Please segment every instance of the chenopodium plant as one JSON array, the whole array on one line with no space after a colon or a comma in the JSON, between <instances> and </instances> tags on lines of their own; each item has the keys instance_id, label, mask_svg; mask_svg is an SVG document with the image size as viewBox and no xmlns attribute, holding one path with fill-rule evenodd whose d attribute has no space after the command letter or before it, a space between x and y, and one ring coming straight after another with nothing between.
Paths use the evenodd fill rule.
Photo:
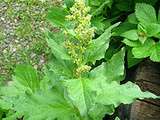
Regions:
<instances>
[{"instance_id":1,"label":"chenopodium plant","mask_svg":"<svg viewBox=\"0 0 160 120\"><path fill-rule=\"evenodd\" d=\"M119 84L124 78L124 73L125 69L124 64L125 49L123 47L120 51L113 55L111 59L107 61L102 60L104 58L106 50L109 46L110 37L112 36L112 29L120 24L118 22L105 30L103 34L96 38L94 34L95 28L91 26L91 15L89 14L90 8L86 6L85 1L81 0L75 0L74 5L69 10L65 8L54 8L49 17L53 24L59 27L59 31L55 33L46 32L48 45L50 46L54 56L45 68L45 74L43 78L39 77L38 73L35 69L28 65L19 65L15 70L15 74L13 77L13 81L8 83L8 86L1 87L0 92L1 97L0 102L0 107L9 112L3 120L15 120L18 118L22 118L25 120L74 120L102 120L105 115L106 114L110 115L114 113L114 109L122 103L127 105L137 99L152 98L159 98L150 92L142 92L138 86L131 82L128 82L124 84ZM101 60L101 64L97 64L96 60Z\"/></svg>"}]
</instances>

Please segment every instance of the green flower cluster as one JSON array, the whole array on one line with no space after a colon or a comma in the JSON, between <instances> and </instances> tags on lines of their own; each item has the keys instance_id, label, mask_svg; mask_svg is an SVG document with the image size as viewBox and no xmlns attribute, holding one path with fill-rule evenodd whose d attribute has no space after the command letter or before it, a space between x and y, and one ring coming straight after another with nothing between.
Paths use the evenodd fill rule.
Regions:
<instances>
[{"instance_id":1,"label":"green flower cluster","mask_svg":"<svg viewBox=\"0 0 160 120\"><path fill-rule=\"evenodd\" d=\"M94 38L94 34L95 28L93 27L91 27L91 15L89 14L90 8L85 5L85 1L83 0L75 0L75 4L70 8L70 15L67 15L66 18L68 21L72 21L75 25L73 29L67 29L65 32L66 35L71 34L75 37L66 41L65 47L68 49L68 52L76 65L77 65L76 74L78 76L79 76L83 73L89 71L91 67L86 65L85 66L84 59L84 54L86 49L92 41L93 36Z\"/></svg>"}]
</instances>

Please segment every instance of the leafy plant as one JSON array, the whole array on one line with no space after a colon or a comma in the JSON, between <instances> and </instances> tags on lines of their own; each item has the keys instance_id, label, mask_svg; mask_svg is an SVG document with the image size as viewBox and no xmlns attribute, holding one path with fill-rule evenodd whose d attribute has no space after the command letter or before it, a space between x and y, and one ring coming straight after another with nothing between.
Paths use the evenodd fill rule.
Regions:
<instances>
[{"instance_id":1,"label":"leafy plant","mask_svg":"<svg viewBox=\"0 0 160 120\"><path fill-rule=\"evenodd\" d=\"M114 109L122 103L125 104L131 104L135 99L154 98L160 98L149 92L142 92L138 86L132 82L128 82L124 84L121 84L125 77L125 61L124 59L126 50L130 49L116 43L119 47L118 48L114 46L114 37L116 36L126 38L122 41L126 44L125 40L132 44L132 52L135 56L140 53L134 54L137 49L149 49L155 42L152 45L153 37L157 37L158 33L154 31L153 34L149 33L146 40L140 40L137 34L137 29L128 29L125 22L121 26L119 22L112 24L115 20L114 19L106 20L102 18L104 14L103 10L112 8L112 1L99 1L97 5L92 1L85 2L82 0L65 0L65 6L60 8L56 7L50 10L48 18L53 25L59 28L58 32L53 33L49 31L46 32L46 37L48 45L51 49L53 55L52 57L44 69L44 75L39 75L35 69L29 65L20 65L16 67L14 76L13 77L13 81L9 82L8 85L0 88L0 107L6 111L6 117L2 120L13 120L17 118L27 120L82 120L102 120L106 114L111 115L114 113ZM144 14L145 9L136 15L130 15L132 23L133 21L137 25L131 27L139 26L138 30L146 25L143 19L139 14ZM117 2L116 8L124 11L123 6L119 6ZM136 4L136 9L143 8L142 4ZM151 5L143 4L148 7L151 8ZM155 19L149 21L156 22ZM144 56L148 58L148 53ZM119 120L118 116L115 120ZM124 24L124 27L120 27ZM116 48L114 52L112 50ZM142 58L141 56L136 58Z\"/></svg>"},{"instance_id":2,"label":"leafy plant","mask_svg":"<svg viewBox=\"0 0 160 120\"><path fill-rule=\"evenodd\" d=\"M120 33L119 35L123 37L124 37L123 43L132 48L132 53L135 58L144 58L148 57L155 62L160 62L160 46L159 42L160 34L160 25L158 21L158 19L156 13L155 9L150 5L145 3L137 3L135 9L135 13L130 14L128 17L126 24L125 23L122 27L126 26L130 27L127 25L133 26L133 29L132 28L123 32L121 32L121 34L118 30L116 31ZM136 26L135 28L134 26L135 24Z\"/></svg>"}]
</instances>

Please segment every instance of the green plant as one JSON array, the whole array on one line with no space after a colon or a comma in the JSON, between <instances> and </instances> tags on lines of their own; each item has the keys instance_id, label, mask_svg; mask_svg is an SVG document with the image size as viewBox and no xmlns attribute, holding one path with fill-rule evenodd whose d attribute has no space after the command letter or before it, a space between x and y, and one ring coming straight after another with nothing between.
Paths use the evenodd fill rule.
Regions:
<instances>
[{"instance_id":1,"label":"green plant","mask_svg":"<svg viewBox=\"0 0 160 120\"><path fill-rule=\"evenodd\" d=\"M115 47L108 45L112 43L112 36L114 36L116 32L112 32L120 23L110 25L109 20L108 23L109 27L105 26L103 19L101 19L103 12L102 8L111 7L111 1L104 2L103 0L97 5L92 1L86 3L82 0L75 0L75 2L66 0L66 7L62 8L54 7L49 13L48 19L52 22L53 25L59 28L58 32L53 33L48 31L46 32L47 42L53 53L52 59L50 60L44 69L44 75L39 75L35 69L29 65L18 65L15 70L15 73L13 77L13 81L7 82L8 86L4 86L0 88L0 108L6 111L6 117L2 120L13 120L19 118L26 120L55 120L53 119L62 120L102 120L106 113L110 115L114 113L114 109L122 103L127 105L137 99L152 98L159 98L155 95L148 92L142 92L138 86L131 82L128 82L124 84L119 84L125 77L125 65L124 67L125 48L121 46L113 52L109 52ZM126 37L135 35L135 31L133 29L131 33L122 32L121 36ZM93 19L89 13L90 9L93 15ZM86 6L90 4L91 9ZM130 34L134 33L134 35ZM136 40L132 38L131 39Z\"/></svg>"},{"instance_id":2,"label":"green plant","mask_svg":"<svg viewBox=\"0 0 160 120\"><path fill-rule=\"evenodd\" d=\"M133 54L135 58L143 58L150 57L150 59L156 62L160 62L160 40L159 42L160 36L160 23L158 19L159 19L160 15L156 15L156 12L154 8L150 5L143 3L137 3L136 5L135 12L128 16L128 21L129 23L137 25L137 28L126 31L121 34L121 36L125 38L123 41L125 44L132 48L132 54ZM158 41L156 40L157 38L158 40Z\"/></svg>"}]
</instances>

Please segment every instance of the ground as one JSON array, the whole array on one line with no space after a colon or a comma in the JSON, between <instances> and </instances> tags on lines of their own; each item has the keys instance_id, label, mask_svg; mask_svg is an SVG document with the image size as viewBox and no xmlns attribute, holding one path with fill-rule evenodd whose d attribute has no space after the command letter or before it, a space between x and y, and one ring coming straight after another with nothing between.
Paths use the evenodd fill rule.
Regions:
<instances>
[{"instance_id":1,"label":"ground","mask_svg":"<svg viewBox=\"0 0 160 120\"><path fill-rule=\"evenodd\" d=\"M0 53L0 80L7 80L11 79L11 75L16 64L26 63L27 64L31 64L36 68L41 69L46 60L46 57L48 52L48 48L46 44L44 33L45 29L49 29L50 26L46 19L47 12L50 7L59 3L59 1L53 0L0 0Z\"/></svg>"}]
</instances>

